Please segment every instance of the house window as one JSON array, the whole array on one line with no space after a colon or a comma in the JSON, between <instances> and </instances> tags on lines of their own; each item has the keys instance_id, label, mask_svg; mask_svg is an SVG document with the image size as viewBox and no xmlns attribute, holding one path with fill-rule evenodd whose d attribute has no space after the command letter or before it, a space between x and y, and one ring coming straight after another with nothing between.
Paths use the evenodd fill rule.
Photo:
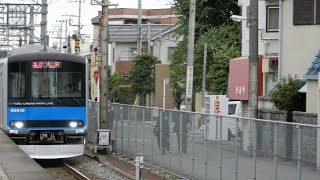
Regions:
<instances>
[{"instance_id":1,"label":"house window","mask_svg":"<svg viewBox=\"0 0 320 180\"><path fill-rule=\"evenodd\" d=\"M174 47L168 47L168 62L171 62L173 59L173 55L176 48Z\"/></svg>"},{"instance_id":2,"label":"house window","mask_svg":"<svg viewBox=\"0 0 320 180\"><path fill-rule=\"evenodd\" d=\"M311 25L320 24L320 0L294 0L293 15L293 24L296 25Z\"/></svg>"},{"instance_id":3,"label":"house window","mask_svg":"<svg viewBox=\"0 0 320 180\"><path fill-rule=\"evenodd\" d=\"M137 48L130 48L130 53L133 57L136 53L137 55Z\"/></svg>"},{"instance_id":4,"label":"house window","mask_svg":"<svg viewBox=\"0 0 320 180\"><path fill-rule=\"evenodd\" d=\"M277 6L267 6L267 31L270 32L277 32L279 29L279 7Z\"/></svg>"}]
</instances>

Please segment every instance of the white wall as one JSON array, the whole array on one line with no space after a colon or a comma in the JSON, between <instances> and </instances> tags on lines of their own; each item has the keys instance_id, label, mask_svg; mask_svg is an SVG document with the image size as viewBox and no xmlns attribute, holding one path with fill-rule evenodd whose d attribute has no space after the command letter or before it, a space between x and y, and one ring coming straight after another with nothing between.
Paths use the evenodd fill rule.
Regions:
<instances>
[{"instance_id":1,"label":"white wall","mask_svg":"<svg viewBox=\"0 0 320 180\"><path fill-rule=\"evenodd\" d=\"M183 39L181 37L177 38L174 33L175 32L171 32L171 33L166 34L162 36L161 41L159 37L153 41L153 55L159 59L160 60L162 64L169 64L168 59L168 51L169 47L177 47L177 43ZM161 42L161 45L160 43Z\"/></svg>"},{"instance_id":2,"label":"white wall","mask_svg":"<svg viewBox=\"0 0 320 180\"><path fill-rule=\"evenodd\" d=\"M266 6L269 5L277 5L277 1L273 2L271 2L259 1L259 32L258 38L259 42L258 51L259 55L271 54L279 52L278 51L278 32L266 32ZM242 21L242 50L241 52L242 56L248 56L249 54L249 26L247 26L247 22L246 21ZM239 0L238 3L240 7L241 5L242 11L242 16L244 16L248 18L247 15L247 8L250 4L250 0Z\"/></svg>"},{"instance_id":3,"label":"white wall","mask_svg":"<svg viewBox=\"0 0 320 180\"><path fill-rule=\"evenodd\" d=\"M283 52L282 71L282 75L294 74L299 76L298 77L303 79L303 76L314 59L320 47L320 42L318 37L320 33L319 25L305 25L293 26L293 1L283 1L283 45Z\"/></svg>"},{"instance_id":4,"label":"white wall","mask_svg":"<svg viewBox=\"0 0 320 180\"><path fill-rule=\"evenodd\" d=\"M318 97L318 84L317 80L308 80L307 83L306 104L306 112L309 113L318 113L318 98L315 97Z\"/></svg>"}]
</instances>

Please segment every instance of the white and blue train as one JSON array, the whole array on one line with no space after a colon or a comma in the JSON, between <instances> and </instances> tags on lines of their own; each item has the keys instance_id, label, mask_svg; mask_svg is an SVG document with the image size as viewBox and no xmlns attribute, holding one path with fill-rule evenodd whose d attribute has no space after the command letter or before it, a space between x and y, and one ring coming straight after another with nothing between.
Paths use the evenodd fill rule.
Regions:
<instances>
[{"instance_id":1,"label":"white and blue train","mask_svg":"<svg viewBox=\"0 0 320 180\"><path fill-rule=\"evenodd\" d=\"M88 102L88 61L83 57L66 53L60 53L56 50L48 47L46 51L42 51L44 46L36 45L29 45L17 49L10 52L6 58L0 60L0 128L25 152L32 158L37 159L49 159L66 158L83 155L84 153L85 136L87 132Z\"/></svg>"}]
</instances>

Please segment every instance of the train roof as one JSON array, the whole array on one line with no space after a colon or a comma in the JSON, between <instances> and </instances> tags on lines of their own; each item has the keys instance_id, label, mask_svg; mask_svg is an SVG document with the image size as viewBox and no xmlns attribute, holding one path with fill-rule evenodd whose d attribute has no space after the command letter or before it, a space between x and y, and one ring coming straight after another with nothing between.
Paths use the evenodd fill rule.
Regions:
<instances>
[{"instance_id":1,"label":"train roof","mask_svg":"<svg viewBox=\"0 0 320 180\"><path fill-rule=\"evenodd\" d=\"M19 55L17 54L33 53L42 52L44 48L44 46L42 45L25 45L23 46L13 50L8 53L8 56ZM46 48L47 50L46 52L56 53L60 52L58 50L47 46Z\"/></svg>"},{"instance_id":2,"label":"train roof","mask_svg":"<svg viewBox=\"0 0 320 180\"><path fill-rule=\"evenodd\" d=\"M49 47L47 47L47 51L43 51L43 45L27 45L16 49L8 53L8 61L18 61L33 60L53 59L58 60L63 60L76 62L85 64L86 62L86 58L76 55L68 53L61 53L57 50L53 48Z\"/></svg>"}]
</instances>

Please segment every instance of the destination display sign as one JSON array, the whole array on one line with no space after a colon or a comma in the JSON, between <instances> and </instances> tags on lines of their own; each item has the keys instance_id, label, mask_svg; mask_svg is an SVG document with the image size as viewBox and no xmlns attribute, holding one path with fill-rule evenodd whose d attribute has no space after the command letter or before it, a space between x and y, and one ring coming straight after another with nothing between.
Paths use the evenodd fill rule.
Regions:
<instances>
[{"instance_id":1,"label":"destination display sign","mask_svg":"<svg viewBox=\"0 0 320 180\"><path fill-rule=\"evenodd\" d=\"M32 68L35 69L54 69L61 68L62 66L62 62L60 61L33 61L32 64Z\"/></svg>"}]
</instances>

